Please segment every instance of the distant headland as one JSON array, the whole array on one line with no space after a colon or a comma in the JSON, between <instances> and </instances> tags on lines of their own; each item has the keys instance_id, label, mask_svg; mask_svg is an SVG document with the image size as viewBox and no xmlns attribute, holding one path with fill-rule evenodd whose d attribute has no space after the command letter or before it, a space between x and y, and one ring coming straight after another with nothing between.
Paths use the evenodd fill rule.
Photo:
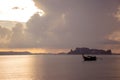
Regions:
<instances>
[{"instance_id":1,"label":"distant headland","mask_svg":"<svg viewBox=\"0 0 120 80\"><path fill-rule=\"evenodd\" d=\"M88 54L101 55L111 55L112 53L112 51L111 50L107 50L97 49L92 49L84 47L82 48L77 48L74 50L71 49L67 54L77 55L80 54Z\"/></svg>"},{"instance_id":2,"label":"distant headland","mask_svg":"<svg viewBox=\"0 0 120 80\"><path fill-rule=\"evenodd\" d=\"M16 52L10 51L6 52L2 51L4 52L0 52L0 55L31 55L31 53L29 52Z\"/></svg>"}]
</instances>

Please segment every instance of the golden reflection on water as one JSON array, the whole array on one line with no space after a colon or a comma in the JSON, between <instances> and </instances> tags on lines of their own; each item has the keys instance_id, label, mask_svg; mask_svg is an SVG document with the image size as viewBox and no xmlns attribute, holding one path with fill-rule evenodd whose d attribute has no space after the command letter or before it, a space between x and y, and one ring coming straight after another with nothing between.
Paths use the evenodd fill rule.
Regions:
<instances>
[{"instance_id":1,"label":"golden reflection on water","mask_svg":"<svg viewBox=\"0 0 120 80\"><path fill-rule=\"evenodd\" d=\"M31 56L22 56L22 57L18 55L19 56L0 56L0 80L33 80L34 74L35 73L34 68L34 58Z\"/></svg>"},{"instance_id":2,"label":"golden reflection on water","mask_svg":"<svg viewBox=\"0 0 120 80\"><path fill-rule=\"evenodd\" d=\"M37 56L39 55L20 55L16 56L11 55L13 56L0 56L0 80L120 80L120 64L119 66L120 60L120 56L102 56L101 55L102 59L101 61L100 59L94 62L83 62L81 56L75 55L77 56L64 56L50 55L42 56L44 55ZM100 57L99 55L98 58Z\"/></svg>"}]
</instances>

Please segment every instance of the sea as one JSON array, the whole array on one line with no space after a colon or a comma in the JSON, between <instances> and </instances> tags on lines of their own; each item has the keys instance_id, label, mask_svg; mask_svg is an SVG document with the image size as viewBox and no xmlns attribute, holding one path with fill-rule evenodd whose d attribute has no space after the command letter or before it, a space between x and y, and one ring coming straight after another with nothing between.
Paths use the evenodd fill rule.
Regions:
<instances>
[{"instance_id":1,"label":"sea","mask_svg":"<svg viewBox=\"0 0 120 80\"><path fill-rule=\"evenodd\" d=\"M83 59L81 55L3 55L1 56L0 57L0 80L120 80L120 55L96 55L97 57L97 61L83 61Z\"/></svg>"}]
</instances>

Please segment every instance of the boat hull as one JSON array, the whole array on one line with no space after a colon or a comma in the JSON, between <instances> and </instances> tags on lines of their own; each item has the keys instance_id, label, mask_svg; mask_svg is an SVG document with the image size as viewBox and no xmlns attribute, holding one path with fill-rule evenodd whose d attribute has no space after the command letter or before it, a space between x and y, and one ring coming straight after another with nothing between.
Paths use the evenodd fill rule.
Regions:
<instances>
[{"instance_id":1,"label":"boat hull","mask_svg":"<svg viewBox=\"0 0 120 80\"><path fill-rule=\"evenodd\" d=\"M86 56L82 55L82 56L85 62L86 61L96 61L97 60L96 56Z\"/></svg>"},{"instance_id":2,"label":"boat hull","mask_svg":"<svg viewBox=\"0 0 120 80\"><path fill-rule=\"evenodd\" d=\"M96 57L84 57L84 61L96 61Z\"/></svg>"}]
</instances>

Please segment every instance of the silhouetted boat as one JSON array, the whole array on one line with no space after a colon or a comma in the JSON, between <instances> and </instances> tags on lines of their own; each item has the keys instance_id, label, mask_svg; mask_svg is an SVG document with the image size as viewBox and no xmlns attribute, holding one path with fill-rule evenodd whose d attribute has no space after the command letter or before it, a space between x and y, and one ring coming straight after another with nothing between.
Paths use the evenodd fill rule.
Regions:
<instances>
[{"instance_id":1,"label":"silhouetted boat","mask_svg":"<svg viewBox=\"0 0 120 80\"><path fill-rule=\"evenodd\" d=\"M97 59L97 57L95 56L84 56L82 53L82 56L85 62L86 61L96 61Z\"/></svg>"}]
</instances>

